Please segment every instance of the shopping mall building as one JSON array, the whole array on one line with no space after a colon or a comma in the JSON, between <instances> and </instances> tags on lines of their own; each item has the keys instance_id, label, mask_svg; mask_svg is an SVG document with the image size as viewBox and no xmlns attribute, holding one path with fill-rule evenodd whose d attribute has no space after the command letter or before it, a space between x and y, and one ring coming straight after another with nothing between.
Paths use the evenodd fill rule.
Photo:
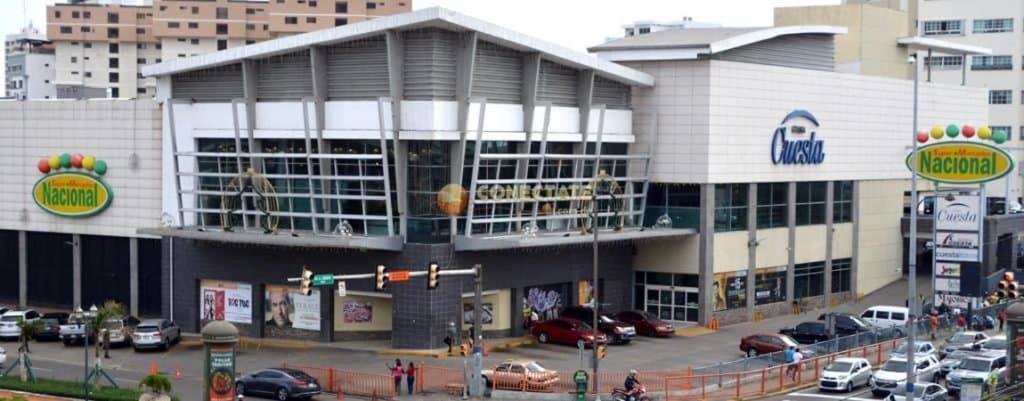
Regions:
<instances>
[{"instance_id":1,"label":"shopping mall building","mask_svg":"<svg viewBox=\"0 0 1024 401\"><path fill-rule=\"evenodd\" d=\"M912 81L834 73L834 38L846 29L826 26L668 31L610 42L580 53L444 9L434 8L148 66L142 72L157 79L162 145L146 147L162 154L141 164L160 173L138 188L114 180L131 173L129 160L111 166L107 178L118 197L104 214L78 221L40 213L27 201L28 223L6 209L2 228L13 233L57 230L117 214L142 216L127 236L162 239L161 280L159 310L192 332L209 319L227 319L249 336L317 339L390 338L395 347L440 347L449 323L465 327L471 314L472 277L445 276L432 291L422 278L390 283L384 292L374 291L372 280L347 280L344 297L326 285L307 297L286 281L306 267L318 274L365 274L382 264L393 270L425 270L433 261L448 269L483 266L485 332L495 335L521 334L524 304L543 318L556 315L559 307L591 301L594 231L599 242L598 299L606 310L644 309L681 324L730 323L787 313L795 301L823 307L874 291L900 277L903 192L910 186L904 161L912 128ZM984 123L989 111L983 89L922 83L920 124ZM59 152L51 139L8 151L43 156ZM118 201L129 196L156 198L157 211ZM32 180L17 178L6 184L20 187L18 201L31 191ZM33 159L18 162L25 176L39 175ZM97 140L74 140L83 148ZM127 147L124 138L108 145Z\"/></svg>"}]
</instances>

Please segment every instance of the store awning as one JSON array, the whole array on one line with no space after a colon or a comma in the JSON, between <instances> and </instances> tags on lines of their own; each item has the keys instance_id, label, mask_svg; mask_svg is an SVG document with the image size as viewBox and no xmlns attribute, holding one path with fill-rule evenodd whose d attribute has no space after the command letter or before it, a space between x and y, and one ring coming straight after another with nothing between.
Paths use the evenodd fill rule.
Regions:
<instances>
[{"instance_id":1,"label":"store awning","mask_svg":"<svg viewBox=\"0 0 1024 401\"><path fill-rule=\"evenodd\" d=\"M938 39L916 36L901 38L897 40L898 45L905 46L912 50L929 50L940 53L962 55L988 55L992 54L992 50L988 48L955 42Z\"/></svg>"},{"instance_id":2,"label":"store awning","mask_svg":"<svg viewBox=\"0 0 1024 401\"><path fill-rule=\"evenodd\" d=\"M455 239L455 251L478 251L525 248L576 245L593 243L593 235L576 232L555 232L553 233L538 233L536 237L527 237L521 234L484 235L468 237L458 235ZM697 234L696 229L667 229L633 228L619 231L609 230L602 230L599 234L598 239L600 243L678 237Z\"/></svg>"},{"instance_id":3,"label":"store awning","mask_svg":"<svg viewBox=\"0 0 1024 401\"><path fill-rule=\"evenodd\" d=\"M403 250L403 241L401 237L395 236L350 236L346 237L338 236L322 236L309 233L297 233L283 232L277 235L257 233L210 231L202 231L192 228L143 228L136 230L140 234L205 241L254 245L311 248L333 248L399 251Z\"/></svg>"}]
</instances>

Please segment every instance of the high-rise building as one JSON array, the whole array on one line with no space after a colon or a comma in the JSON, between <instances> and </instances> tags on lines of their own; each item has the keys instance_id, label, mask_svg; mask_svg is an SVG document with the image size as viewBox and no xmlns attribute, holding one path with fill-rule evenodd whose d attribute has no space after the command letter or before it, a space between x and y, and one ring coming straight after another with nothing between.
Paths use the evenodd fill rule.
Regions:
<instances>
[{"instance_id":1,"label":"high-rise building","mask_svg":"<svg viewBox=\"0 0 1024 401\"><path fill-rule=\"evenodd\" d=\"M720 24L695 21L690 17L683 17L682 19L674 21L637 21L632 24L623 26L625 37L648 34L665 30L697 28L717 28L722 26Z\"/></svg>"},{"instance_id":2,"label":"high-rise building","mask_svg":"<svg viewBox=\"0 0 1024 401\"><path fill-rule=\"evenodd\" d=\"M30 25L17 34L7 35L5 39L5 57L6 75L5 82L6 96L18 99L44 99L57 98L54 83L55 58L53 44Z\"/></svg>"},{"instance_id":3,"label":"high-rise building","mask_svg":"<svg viewBox=\"0 0 1024 401\"><path fill-rule=\"evenodd\" d=\"M239 46L273 38L348 24L411 10L412 0L355 1L328 0L145 0L140 4L122 0L105 1L83 0L49 6L47 12L47 35L56 44L57 80L60 97L152 97L155 92L155 80L141 77L139 67L175 58L182 58Z\"/></svg>"}]
</instances>

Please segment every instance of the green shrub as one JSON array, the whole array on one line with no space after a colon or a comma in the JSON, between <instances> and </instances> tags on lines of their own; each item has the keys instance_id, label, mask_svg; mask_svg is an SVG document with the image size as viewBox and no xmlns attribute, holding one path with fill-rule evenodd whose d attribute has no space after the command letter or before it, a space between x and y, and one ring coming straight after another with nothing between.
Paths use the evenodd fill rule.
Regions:
<instances>
[{"instance_id":1,"label":"green shrub","mask_svg":"<svg viewBox=\"0 0 1024 401\"><path fill-rule=\"evenodd\" d=\"M0 388L31 393L73 398L84 398L83 383L44 379L39 379L35 382L22 383L17 377L0 377ZM91 392L90 399L97 401L137 401L143 392L135 389L104 387L97 387ZM171 398L175 401L181 401L176 397Z\"/></svg>"}]
</instances>

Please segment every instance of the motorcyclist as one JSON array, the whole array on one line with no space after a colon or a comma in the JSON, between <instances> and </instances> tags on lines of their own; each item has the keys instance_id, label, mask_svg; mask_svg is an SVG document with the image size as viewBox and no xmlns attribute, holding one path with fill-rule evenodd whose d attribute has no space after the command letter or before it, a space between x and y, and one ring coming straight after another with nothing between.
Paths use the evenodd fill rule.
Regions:
<instances>
[{"instance_id":1,"label":"motorcyclist","mask_svg":"<svg viewBox=\"0 0 1024 401\"><path fill-rule=\"evenodd\" d=\"M637 378L637 372L635 369L631 369L625 380L624 387L629 401L634 401L636 394L638 391L640 382Z\"/></svg>"}]
</instances>

